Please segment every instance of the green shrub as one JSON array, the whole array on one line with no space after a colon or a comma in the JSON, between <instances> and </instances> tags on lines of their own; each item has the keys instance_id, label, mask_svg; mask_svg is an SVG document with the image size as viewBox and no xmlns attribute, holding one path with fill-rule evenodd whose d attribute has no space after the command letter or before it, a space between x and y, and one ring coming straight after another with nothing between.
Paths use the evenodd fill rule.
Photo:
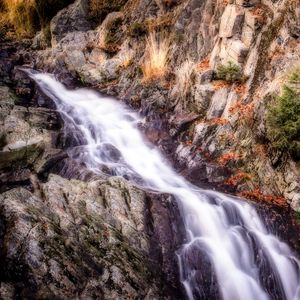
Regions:
<instances>
[{"instance_id":1,"label":"green shrub","mask_svg":"<svg viewBox=\"0 0 300 300\"><path fill-rule=\"evenodd\" d=\"M128 0L89 0L89 18L97 24L101 24L102 22L109 13L119 11L125 5Z\"/></svg>"},{"instance_id":2,"label":"green shrub","mask_svg":"<svg viewBox=\"0 0 300 300\"><path fill-rule=\"evenodd\" d=\"M290 78L288 84L283 86L282 92L280 96L275 97L275 99L268 108L266 120L267 136L274 148L283 151L288 151L294 159L299 160L300 158L300 87L299 89L300 81L300 75L295 73Z\"/></svg>"},{"instance_id":3,"label":"green shrub","mask_svg":"<svg viewBox=\"0 0 300 300\"><path fill-rule=\"evenodd\" d=\"M231 62L229 62L225 65L219 65L217 68L217 78L223 80L225 80L231 83L237 82L241 82L242 80L242 73L241 68L237 65Z\"/></svg>"}]
</instances>

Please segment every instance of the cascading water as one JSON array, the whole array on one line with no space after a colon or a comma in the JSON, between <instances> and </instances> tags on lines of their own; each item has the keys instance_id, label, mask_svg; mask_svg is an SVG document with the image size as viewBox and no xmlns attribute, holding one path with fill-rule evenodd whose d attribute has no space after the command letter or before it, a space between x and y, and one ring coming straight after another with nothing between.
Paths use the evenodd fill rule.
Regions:
<instances>
[{"instance_id":1,"label":"cascading water","mask_svg":"<svg viewBox=\"0 0 300 300\"><path fill-rule=\"evenodd\" d=\"M186 228L187 242L178 253L181 281L185 289L188 299L207 299L244 300L284 299L291 300L300 299L300 262L293 254L287 245L268 232L254 208L247 203L226 195L212 191L202 190L192 185L176 173L155 148L144 140L137 127L140 120L137 115L118 102L100 95L90 90L82 89L70 91L54 79L51 75L29 72L31 77L35 80L46 95L54 100L68 127L81 133L84 138L84 144L73 158L83 163L90 169L97 173L105 166L111 169L116 175L125 176L145 188L153 189L163 193L172 193L182 208L182 213ZM214 294L203 288L203 282L210 284ZM206 273L210 273L208 281L204 278Z\"/></svg>"}]
</instances>

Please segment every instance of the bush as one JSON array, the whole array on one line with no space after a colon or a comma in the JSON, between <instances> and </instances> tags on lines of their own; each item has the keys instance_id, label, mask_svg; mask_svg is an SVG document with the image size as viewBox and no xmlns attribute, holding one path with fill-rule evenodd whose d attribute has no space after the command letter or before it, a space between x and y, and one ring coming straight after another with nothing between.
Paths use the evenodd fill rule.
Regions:
<instances>
[{"instance_id":1,"label":"bush","mask_svg":"<svg viewBox=\"0 0 300 300\"><path fill-rule=\"evenodd\" d=\"M89 0L89 18L97 24L101 24L102 22L109 13L114 12L120 11L121 8L125 5L128 0Z\"/></svg>"},{"instance_id":2,"label":"bush","mask_svg":"<svg viewBox=\"0 0 300 300\"><path fill-rule=\"evenodd\" d=\"M283 151L288 151L294 159L299 160L300 158L300 87L299 89L300 81L300 75L295 73L290 78L288 84L283 86L282 94L274 99L276 100L268 107L266 122L267 130L267 136L274 148Z\"/></svg>"},{"instance_id":3,"label":"bush","mask_svg":"<svg viewBox=\"0 0 300 300\"><path fill-rule=\"evenodd\" d=\"M225 65L219 65L217 68L217 78L223 80L225 80L231 83L237 82L241 82L242 80L242 75L241 68L237 65L231 62L229 62Z\"/></svg>"}]
</instances>

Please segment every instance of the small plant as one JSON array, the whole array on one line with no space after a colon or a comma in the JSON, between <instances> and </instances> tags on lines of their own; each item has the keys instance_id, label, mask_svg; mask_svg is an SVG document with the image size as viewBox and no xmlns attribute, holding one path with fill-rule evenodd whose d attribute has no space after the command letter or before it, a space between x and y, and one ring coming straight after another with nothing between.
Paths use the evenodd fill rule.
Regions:
<instances>
[{"instance_id":1,"label":"small plant","mask_svg":"<svg viewBox=\"0 0 300 300\"><path fill-rule=\"evenodd\" d=\"M267 136L274 148L283 151L288 151L294 159L299 160L300 158L300 76L298 73L294 73L290 78L287 85L284 85L280 96L276 97L271 105L269 105L266 118Z\"/></svg>"},{"instance_id":2,"label":"small plant","mask_svg":"<svg viewBox=\"0 0 300 300\"><path fill-rule=\"evenodd\" d=\"M300 212L295 212L295 217L298 224L300 225Z\"/></svg>"},{"instance_id":3,"label":"small plant","mask_svg":"<svg viewBox=\"0 0 300 300\"><path fill-rule=\"evenodd\" d=\"M170 47L169 40L161 36L157 39L154 32L151 32L149 36L146 41L145 60L144 64L141 66L143 74L144 80L147 81L156 78L163 77L167 70L168 55Z\"/></svg>"},{"instance_id":4,"label":"small plant","mask_svg":"<svg viewBox=\"0 0 300 300\"><path fill-rule=\"evenodd\" d=\"M242 75L241 68L237 65L231 62L229 62L225 65L219 65L217 68L217 75L218 79L225 80L228 82L232 83L237 82L241 82L242 80Z\"/></svg>"},{"instance_id":5,"label":"small plant","mask_svg":"<svg viewBox=\"0 0 300 300\"><path fill-rule=\"evenodd\" d=\"M192 84L192 75L194 71L194 63L189 59L187 59L180 67L179 66L175 72L175 74L176 82L173 90L178 96L182 97L186 96Z\"/></svg>"}]
</instances>

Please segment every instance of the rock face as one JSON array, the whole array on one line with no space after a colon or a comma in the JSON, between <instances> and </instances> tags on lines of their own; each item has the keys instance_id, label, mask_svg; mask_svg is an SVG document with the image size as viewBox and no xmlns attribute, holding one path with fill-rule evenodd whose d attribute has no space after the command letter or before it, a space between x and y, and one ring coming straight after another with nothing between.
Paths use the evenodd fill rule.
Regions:
<instances>
[{"instance_id":1,"label":"rock face","mask_svg":"<svg viewBox=\"0 0 300 300\"><path fill-rule=\"evenodd\" d=\"M180 220L180 211L171 196L147 193L135 187L121 177L98 177L83 166L77 165L69 154L73 147L79 146L75 131L72 136L65 134L62 120L59 115L53 108L53 103L34 88L32 84L22 72L13 67L15 51L12 43L11 52L7 52L7 59L12 61L12 68L2 70L5 74L0 82L0 242L0 299L181 299L181 294L175 252L183 242L183 225ZM19 59L23 60L21 52Z\"/></svg>"},{"instance_id":2,"label":"rock face","mask_svg":"<svg viewBox=\"0 0 300 300\"><path fill-rule=\"evenodd\" d=\"M56 175L51 175L46 183L40 185L38 190L32 193L23 188L12 189L0 195L1 227L1 282L0 295L10 294L6 299L12 299L16 297L35 299L69 299L75 297L79 299L119 299L155 297L162 298L167 291L170 296L173 292L169 289L175 287L162 284L159 274L163 274L154 266L159 262L148 257L151 247L149 236L146 232L146 227L150 225L145 217L146 195L129 184L123 178L112 178L105 182L101 181L94 181L87 183L74 180L69 181ZM167 247L161 251L172 251L175 244L160 244L163 235L174 233L157 231L156 226L156 247ZM169 265L169 279L176 283L176 277L171 278L173 265ZM155 221L157 212L151 211L148 212ZM160 263L168 265L170 262L161 261ZM172 204L165 202L167 206Z\"/></svg>"},{"instance_id":3,"label":"rock face","mask_svg":"<svg viewBox=\"0 0 300 300\"><path fill-rule=\"evenodd\" d=\"M158 119L167 120L169 133L155 140L162 150L170 154L166 136L175 137L178 147L177 151L171 150L173 157L181 167L205 169L207 165L226 170L223 182L227 188L230 177L239 178L231 188L238 193L260 191L260 195L271 195L278 198L283 197L294 210L300 210L300 171L297 163L285 153L276 153L266 137L265 117L270 94L279 94L282 86L282 78L286 78L293 68L299 66L299 5L295 0L276 1L242 0L228 1L184 0L174 1L169 5L164 1L134 1L134 5L129 1L121 10L122 19L118 27L118 43L113 54L101 46L101 41L105 40L110 31L108 19L117 12L111 12L99 27L89 31L68 33L58 44L38 55L37 67L59 73L62 69L78 78L85 84L95 86L104 92L119 97L148 116L148 124ZM158 39L162 38L157 32L165 31L170 38L166 77L145 84L141 71L144 60L147 31L147 26L156 31ZM178 93L176 80L184 80L176 75L187 60L191 60L195 66L187 93ZM237 83L218 81L216 74L218 67L230 63L236 65L241 71ZM180 128L173 122L182 112L196 114L197 117ZM214 178L206 177L206 182L214 181ZM72 9L68 7L69 14L72 15ZM186 154L177 157L177 153ZM223 186L220 181L219 189Z\"/></svg>"},{"instance_id":4,"label":"rock face","mask_svg":"<svg viewBox=\"0 0 300 300\"><path fill-rule=\"evenodd\" d=\"M76 0L75 3L64 9L59 12L52 20L50 26L51 33L52 39L52 44L55 44L63 38L68 32L85 31L91 29L91 26L87 19L88 1L84 1Z\"/></svg>"},{"instance_id":5,"label":"rock face","mask_svg":"<svg viewBox=\"0 0 300 300\"><path fill-rule=\"evenodd\" d=\"M89 19L89 0L78 0L54 16L50 25L52 47L39 51L39 35L33 44L29 42L3 44L0 48L0 289L0 299L180 299L177 265L174 254L184 239L179 211L171 196L153 194L140 190L122 178L98 176L75 162L70 154L80 143L80 133L65 134L63 122L52 102L35 89L34 84L15 66L25 66L54 73L67 86L91 86L107 94L116 96L145 116L146 123L141 128L149 140L154 143L173 161L179 171L196 185L207 185L241 194L255 200L265 200L284 205L283 198L295 211L300 211L300 165L286 153L274 150L266 137L265 117L270 95L280 93L280 89L289 72L299 65L300 38L299 5L295 0L272 1L248 0L178 0L170 1L142 0L122 1L123 5L116 13L109 4L103 22L95 29ZM146 81L142 72L148 35L151 30L156 33L157 41L168 37L169 48L165 76ZM219 80L218 67L231 63L241 71L236 82ZM180 92L177 86L188 87ZM183 69L184 64L189 66L188 72Z\"/></svg>"}]
</instances>

